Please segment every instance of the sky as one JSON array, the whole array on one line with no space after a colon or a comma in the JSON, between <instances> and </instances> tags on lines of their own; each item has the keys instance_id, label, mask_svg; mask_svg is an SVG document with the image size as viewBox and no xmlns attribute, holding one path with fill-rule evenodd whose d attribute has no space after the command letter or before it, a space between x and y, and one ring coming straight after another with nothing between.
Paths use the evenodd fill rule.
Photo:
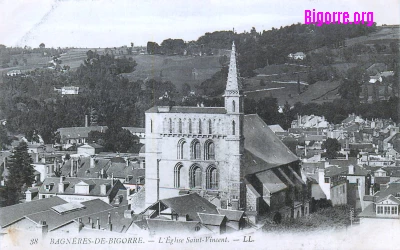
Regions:
<instances>
[{"instance_id":1,"label":"sky","mask_svg":"<svg viewBox=\"0 0 400 250\"><path fill-rule=\"evenodd\" d=\"M13 0L0 0L0 43L9 46L25 46L38 47L41 42L45 43L47 47L115 47L128 45L132 42L136 45L146 45L149 40L160 43L165 39L172 38L180 38L186 41L195 40L206 32L234 29L238 32L249 31L253 26L258 31L267 30L300 22L304 24L304 11L308 9L327 12L340 11L346 11L350 13L374 11L374 20L378 25L387 24L400 24L400 0L292 0L253 0L249 1L239 0Z\"/></svg>"}]
</instances>

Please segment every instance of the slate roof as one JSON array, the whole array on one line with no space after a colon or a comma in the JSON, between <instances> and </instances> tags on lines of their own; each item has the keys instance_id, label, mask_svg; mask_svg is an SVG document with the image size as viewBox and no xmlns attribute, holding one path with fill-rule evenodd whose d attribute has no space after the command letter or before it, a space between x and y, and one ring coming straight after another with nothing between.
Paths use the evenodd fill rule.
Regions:
<instances>
[{"instance_id":1,"label":"slate roof","mask_svg":"<svg viewBox=\"0 0 400 250\"><path fill-rule=\"evenodd\" d=\"M128 176L128 175L133 176L136 180L136 177L143 176L144 176L145 170L146 169L140 169L136 168L132 169L132 166L126 166L126 164L124 163L111 163L107 170L106 171L107 176L111 176L113 173L114 178L124 178Z\"/></svg>"},{"instance_id":2,"label":"slate roof","mask_svg":"<svg viewBox=\"0 0 400 250\"><path fill-rule=\"evenodd\" d=\"M226 107L199 107L179 106L172 106L169 111L170 112L160 112L158 107L156 106L147 110L145 113L192 113L211 114L226 114L227 112L225 108Z\"/></svg>"},{"instance_id":3,"label":"slate roof","mask_svg":"<svg viewBox=\"0 0 400 250\"><path fill-rule=\"evenodd\" d=\"M4 227L21 219L25 216L28 215L42 212L50 209L51 207L67 203L66 201L56 196L49 198L41 199L33 201L0 208L0 227Z\"/></svg>"},{"instance_id":4,"label":"slate roof","mask_svg":"<svg viewBox=\"0 0 400 250\"><path fill-rule=\"evenodd\" d=\"M329 166L329 167L325 169L325 176L327 177L331 177L339 175L345 175L347 173L347 169L338 167L336 166Z\"/></svg>"},{"instance_id":5,"label":"slate roof","mask_svg":"<svg viewBox=\"0 0 400 250\"><path fill-rule=\"evenodd\" d=\"M65 139L73 138L87 138L89 133L89 132L94 131L104 132L109 128L106 126L91 126L87 127L72 127L60 128L56 130L60 133L61 139L64 139L63 136L65 136Z\"/></svg>"},{"instance_id":6,"label":"slate roof","mask_svg":"<svg viewBox=\"0 0 400 250\"><path fill-rule=\"evenodd\" d=\"M398 182L392 182L391 184L390 182L387 188L383 190L381 189L379 194L379 197L386 197L390 195L397 195L395 194L400 193L400 183Z\"/></svg>"},{"instance_id":7,"label":"slate roof","mask_svg":"<svg viewBox=\"0 0 400 250\"><path fill-rule=\"evenodd\" d=\"M138 219L138 215L132 215L132 218L125 218L124 213L128 210L128 205L125 205L120 207L104 210L90 214L80 216L84 225L89 227L88 220L89 222L89 216L95 224L98 217L99 219L101 228L106 228L108 221L108 215L110 214L111 218L112 228L112 232L125 233L131 225L133 221ZM78 222L78 221L79 216L75 221Z\"/></svg>"},{"instance_id":8,"label":"slate roof","mask_svg":"<svg viewBox=\"0 0 400 250\"><path fill-rule=\"evenodd\" d=\"M374 183L377 184L388 184L386 183L390 182L390 176L385 176L387 177L374 177Z\"/></svg>"},{"instance_id":9,"label":"slate roof","mask_svg":"<svg viewBox=\"0 0 400 250\"><path fill-rule=\"evenodd\" d=\"M223 209L218 208L218 210L219 214L224 215L226 216L229 221L238 221L243 217L244 213L244 211L235 210L231 210Z\"/></svg>"},{"instance_id":10,"label":"slate roof","mask_svg":"<svg viewBox=\"0 0 400 250\"><path fill-rule=\"evenodd\" d=\"M194 233L197 226L201 226L201 223L198 221L173 221L169 220L153 219L147 219L147 222L149 230L156 233L157 234L161 234L165 233L169 234Z\"/></svg>"},{"instance_id":11,"label":"slate roof","mask_svg":"<svg viewBox=\"0 0 400 250\"><path fill-rule=\"evenodd\" d=\"M192 193L194 194L183 195L167 199L163 199L160 201L180 216L188 215L189 220L200 221L198 214L199 213L215 214L219 214L218 213L216 206L200 196L196 193Z\"/></svg>"},{"instance_id":12,"label":"slate roof","mask_svg":"<svg viewBox=\"0 0 400 250\"><path fill-rule=\"evenodd\" d=\"M258 115L244 115L244 124L243 133L245 138L244 143L245 150L244 155L245 165L245 174L251 174L294 162L299 160L296 155L293 154L284 144Z\"/></svg>"},{"instance_id":13,"label":"slate roof","mask_svg":"<svg viewBox=\"0 0 400 250\"><path fill-rule=\"evenodd\" d=\"M358 214L358 217L375 218L376 217L376 213L373 208L374 206L374 204L371 204L367 206L362 212Z\"/></svg>"},{"instance_id":14,"label":"slate roof","mask_svg":"<svg viewBox=\"0 0 400 250\"><path fill-rule=\"evenodd\" d=\"M200 219L201 223L207 225L220 226L226 217L225 215L215 214L198 213L198 215Z\"/></svg>"},{"instance_id":15,"label":"slate roof","mask_svg":"<svg viewBox=\"0 0 400 250\"><path fill-rule=\"evenodd\" d=\"M110 160L108 159L96 158L95 161L95 165L92 169L90 166L90 158L88 157L81 157L81 162L76 173L78 177L85 178L99 178L99 174L101 171L101 169L104 169L104 173L106 172L110 165ZM71 161L66 161L66 163L61 167L62 175L67 176L70 174L71 170Z\"/></svg>"},{"instance_id":16,"label":"slate roof","mask_svg":"<svg viewBox=\"0 0 400 250\"><path fill-rule=\"evenodd\" d=\"M103 197L108 196L117 189L121 189L121 188L125 189L122 184L118 180L114 180L114 186L108 189L106 195L101 195L100 190L100 184L111 184L111 179L84 178L72 177L68 177L62 182L66 184L65 189L62 195L77 195L75 192L75 186L83 182L90 186L89 190L89 194L77 194L83 196L99 196ZM39 193L44 194L60 194L59 190L59 186L60 178L58 177L49 177L44 180L42 185L39 189ZM48 192L44 187L52 183L55 183Z\"/></svg>"},{"instance_id":17,"label":"slate roof","mask_svg":"<svg viewBox=\"0 0 400 250\"><path fill-rule=\"evenodd\" d=\"M285 130L278 124L273 124L275 125L271 125L267 126L275 133L280 132L285 132Z\"/></svg>"},{"instance_id":18,"label":"slate roof","mask_svg":"<svg viewBox=\"0 0 400 250\"><path fill-rule=\"evenodd\" d=\"M99 199L93 199L95 200L86 201L81 203L85 208L77 210L69 213L61 214L58 213L53 210L49 210L39 213L32 214L27 216L27 218L33 221L38 224L41 221L46 221L47 224L50 231L54 230L73 221L74 219L102 211L112 209L113 207L105 202Z\"/></svg>"},{"instance_id":19,"label":"slate roof","mask_svg":"<svg viewBox=\"0 0 400 250\"><path fill-rule=\"evenodd\" d=\"M375 201L378 203L382 201L387 200L387 199L392 201L393 202L397 204L400 204L400 200L391 194L387 195L389 196L384 197L382 195L379 197L383 197L376 200L378 201Z\"/></svg>"},{"instance_id":20,"label":"slate roof","mask_svg":"<svg viewBox=\"0 0 400 250\"><path fill-rule=\"evenodd\" d=\"M278 192L287 188L287 186L271 171L264 171L256 174L255 175L261 182L266 189L272 194Z\"/></svg>"},{"instance_id":21,"label":"slate roof","mask_svg":"<svg viewBox=\"0 0 400 250\"><path fill-rule=\"evenodd\" d=\"M131 132L132 133L145 133L145 128L135 127L122 127L122 129L125 129Z\"/></svg>"},{"instance_id":22,"label":"slate roof","mask_svg":"<svg viewBox=\"0 0 400 250\"><path fill-rule=\"evenodd\" d=\"M340 167L348 167L349 165L353 165L353 166L357 165L357 158L355 157L349 157L348 160L336 159L330 159L326 160L328 161L330 165L338 165Z\"/></svg>"},{"instance_id":23,"label":"slate roof","mask_svg":"<svg viewBox=\"0 0 400 250\"><path fill-rule=\"evenodd\" d=\"M87 143L83 145L78 147L79 148L93 148L97 149L102 148L104 147L100 145L95 143Z\"/></svg>"}]
</instances>

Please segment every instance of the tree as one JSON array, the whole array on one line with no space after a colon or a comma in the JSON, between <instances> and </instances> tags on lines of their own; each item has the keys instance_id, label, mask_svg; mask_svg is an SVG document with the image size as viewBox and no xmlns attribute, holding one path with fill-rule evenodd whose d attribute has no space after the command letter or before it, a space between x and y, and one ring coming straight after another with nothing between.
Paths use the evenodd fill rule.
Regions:
<instances>
[{"instance_id":1,"label":"tree","mask_svg":"<svg viewBox=\"0 0 400 250\"><path fill-rule=\"evenodd\" d=\"M43 43L42 42L39 46L40 49L44 49L45 48L45 44Z\"/></svg>"},{"instance_id":2,"label":"tree","mask_svg":"<svg viewBox=\"0 0 400 250\"><path fill-rule=\"evenodd\" d=\"M3 197L6 201L6 205L12 205L18 203L26 188L30 186L34 183L34 169L31 164L33 163L32 159L28 153L28 148L26 142L21 142L15 149L15 150L10 158L10 160L7 164L7 168L9 173L6 180L6 188L4 193L2 193Z\"/></svg>"},{"instance_id":3,"label":"tree","mask_svg":"<svg viewBox=\"0 0 400 250\"><path fill-rule=\"evenodd\" d=\"M5 149L7 145L10 145L11 141L8 137L6 130L4 126L0 125L0 150L1 150Z\"/></svg>"},{"instance_id":4,"label":"tree","mask_svg":"<svg viewBox=\"0 0 400 250\"><path fill-rule=\"evenodd\" d=\"M184 83L182 86L182 95L185 96L189 95L191 90L191 88L189 84L188 83Z\"/></svg>"},{"instance_id":5,"label":"tree","mask_svg":"<svg viewBox=\"0 0 400 250\"><path fill-rule=\"evenodd\" d=\"M337 139L328 138L324 143L323 141L322 148L325 149L326 149L326 157L330 159L336 158L338 155L338 151L340 151L341 147L341 145Z\"/></svg>"}]
</instances>

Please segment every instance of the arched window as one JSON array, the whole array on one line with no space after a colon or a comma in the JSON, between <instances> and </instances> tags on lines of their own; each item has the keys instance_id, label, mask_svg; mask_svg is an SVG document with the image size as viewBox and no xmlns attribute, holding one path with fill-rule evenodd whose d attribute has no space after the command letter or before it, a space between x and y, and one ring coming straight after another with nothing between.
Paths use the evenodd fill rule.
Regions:
<instances>
[{"instance_id":1,"label":"arched window","mask_svg":"<svg viewBox=\"0 0 400 250\"><path fill-rule=\"evenodd\" d=\"M232 135L235 135L236 130L235 121L232 121Z\"/></svg>"},{"instance_id":2,"label":"arched window","mask_svg":"<svg viewBox=\"0 0 400 250\"><path fill-rule=\"evenodd\" d=\"M190 118L188 121L189 124L188 125L190 135L192 132L192 122Z\"/></svg>"},{"instance_id":3,"label":"arched window","mask_svg":"<svg viewBox=\"0 0 400 250\"><path fill-rule=\"evenodd\" d=\"M194 159L200 159L201 157L200 142L197 140L193 140L191 144L191 158Z\"/></svg>"},{"instance_id":4,"label":"arched window","mask_svg":"<svg viewBox=\"0 0 400 250\"><path fill-rule=\"evenodd\" d=\"M182 139L178 141L177 148L177 159L184 159L187 154L186 151L186 141L183 139Z\"/></svg>"},{"instance_id":5,"label":"arched window","mask_svg":"<svg viewBox=\"0 0 400 250\"><path fill-rule=\"evenodd\" d=\"M178 127L179 131L178 129L179 133L182 133L182 122L180 118L178 123L179 129Z\"/></svg>"},{"instance_id":6,"label":"arched window","mask_svg":"<svg viewBox=\"0 0 400 250\"><path fill-rule=\"evenodd\" d=\"M199 129L198 127L199 134L202 134L202 123L200 118L199 121Z\"/></svg>"},{"instance_id":7,"label":"arched window","mask_svg":"<svg viewBox=\"0 0 400 250\"><path fill-rule=\"evenodd\" d=\"M189 176L190 188L201 188L202 184L201 179L202 181L202 173L201 168L197 165L192 165L189 172Z\"/></svg>"},{"instance_id":8,"label":"arched window","mask_svg":"<svg viewBox=\"0 0 400 250\"><path fill-rule=\"evenodd\" d=\"M172 133L172 120L170 117L169 122L169 133Z\"/></svg>"},{"instance_id":9,"label":"arched window","mask_svg":"<svg viewBox=\"0 0 400 250\"><path fill-rule=\"evenodd\" d=\"M206 175L206 188L209 189L218 189L218 172L215 166L210 166L207 168Z\"/></svg>"},{"instance_id":10,"label":"arched window","mask_svg":"<svg viewBox=\"0 0 400 250\"><path fill-rule=\"evenodd\" d=\"M209 118L208 123L208 134L212 134L212 122Z\"/></svg>"},{"instance_id":11,"label":"arched window","mask_svg":"<svg viewBox=\"0 0 400 250\"><path fill-rule=\"evenodd\" d=\"M174 171L174 187L177 188L181 187L182 183L182 176L181 171L183 167L182 163L179 163L175 166Z\"/></svg>"},{"instance_id":12,"label":"arched window","mask_svg":"<svg viewBox=\"0 0 400 250\"><path fill-rule=\"evenodd\" d=\"M213 141L209 140L208 139L205 143L204 149L205 153L205 160L215 160L215 147Z\"/></svg>"},{"instance_id":13,"label":"arched window","mask_svg":"<svg viewBox=\"0 0 400 250\"><path fill-rule=\"evenodd\" d=\"M234 99L232 102L232 112L235 112L236 108Z\"/></svg>"}]
</instances>

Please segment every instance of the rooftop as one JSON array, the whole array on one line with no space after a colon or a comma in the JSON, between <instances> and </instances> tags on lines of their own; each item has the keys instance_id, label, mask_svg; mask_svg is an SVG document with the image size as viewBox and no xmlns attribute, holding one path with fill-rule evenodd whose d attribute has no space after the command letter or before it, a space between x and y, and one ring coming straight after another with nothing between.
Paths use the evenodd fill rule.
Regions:
<instances>
[{"instance_id":1,"label":"rooftop","mask_svg":"<svg viewBox=\"0 0 400 250\"><path fill-rule=\"evenodd\" d=\"M219 214L215 205L214 205L204 198L203 198L196 193L184 195L167 199L163 199L160 201L180 216L184 216L188 215L189 220L200 221L198 213Z\"/></svg>"},{"instance_id":2,"label":"rooftop","mask_svg":"<svg viewBox=\"0 0 400 250\"><path fill-rule=\"evenodd\" d=\"M296 155L293 154L275 134L261 118L257 115L244 115L244 126L243 130L245 146L244 159L246 163L245 174L251 174L294 162L299 160Z\"/></svg>"},{"instance_id":3,"label":"rooftop","mask_svg":"<svg viewBox=\"0 0 400 250\"><path fill-rule=\"evenodd\" d=\"M56 196L49 198L41 199L33 201L0 208L0 226L3 227L7 226L21 219L27 215L38 213L48 210L52 207L63 204L67 203L66 201Z\"/></svg>"},{"instance_id":4,"label":"rooftop","mask_svg":"<svg viewBox=\"0 0 400 250\"><path fill-rule=\"evenodd\" d=\"M169 111L163 111L163 106L156 106L147 110L146 113L190 113L211 114L226 114L227 112L225 108L226 107L199 107L179 106L173 106L168 109L165 109Z\"/></svg>"}]
</instances>

